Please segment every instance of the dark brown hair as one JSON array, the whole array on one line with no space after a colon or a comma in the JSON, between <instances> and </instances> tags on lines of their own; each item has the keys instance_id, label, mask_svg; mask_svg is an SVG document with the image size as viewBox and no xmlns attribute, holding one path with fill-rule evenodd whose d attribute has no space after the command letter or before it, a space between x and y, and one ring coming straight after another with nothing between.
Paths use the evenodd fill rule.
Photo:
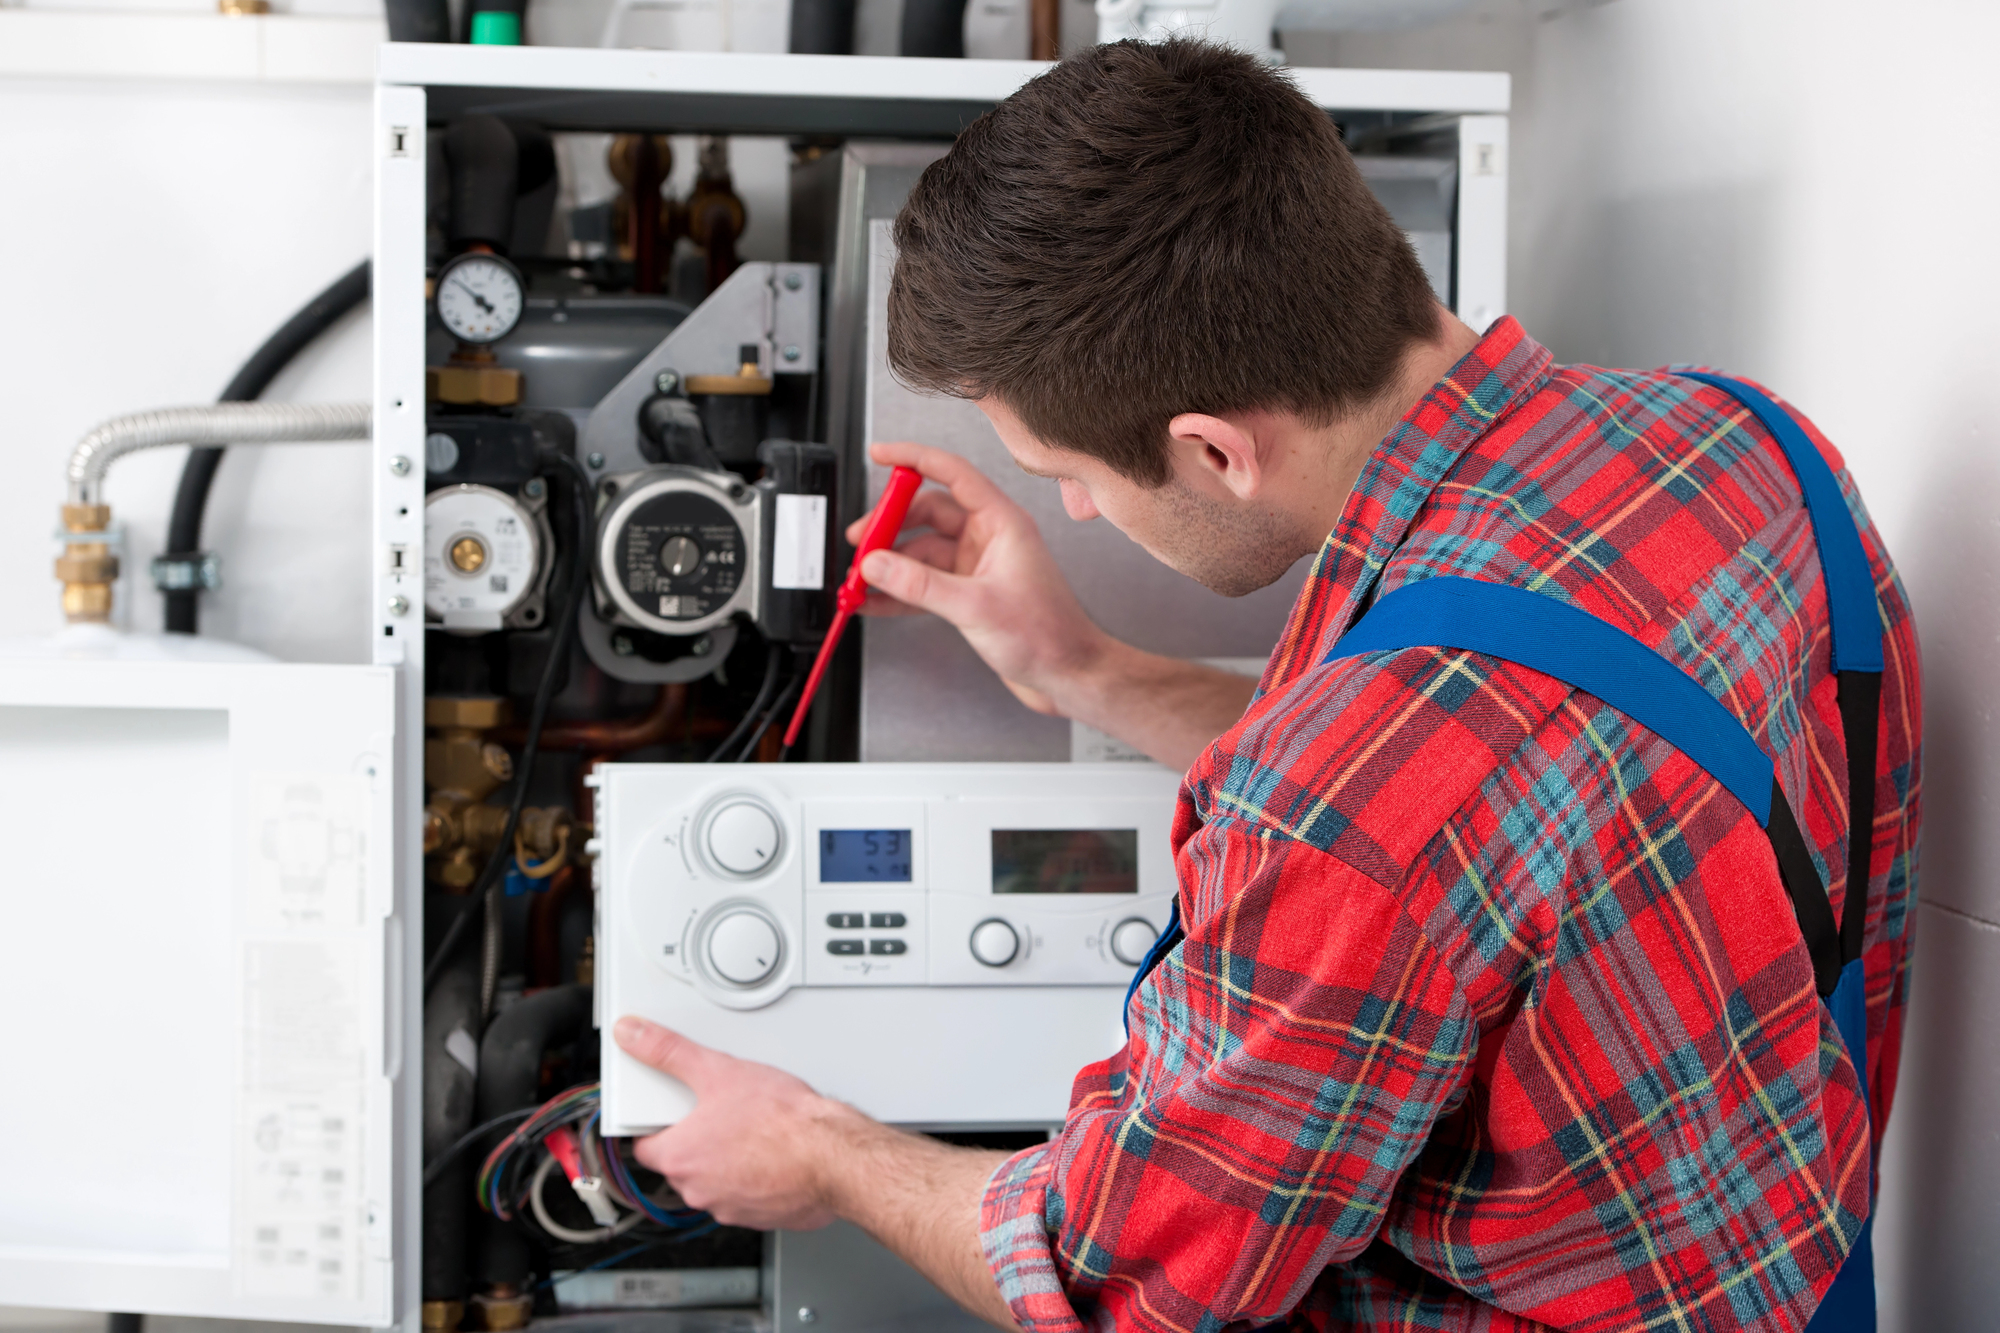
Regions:
<instances>
[{"instance_id":1,"label":"dark brown hair","mask_svg":"<svg viewBox=\"0 0 2000 1333\"><path fill-rule=\"evenodd\" d=\"M1280 73L1247 54L1199 41L1106 44L1062 62L967 127L949 154L925 170L894 225L899 254L888 302L888 356L897 374L918 389L971 398L997 395L1043 442L1092 455L1147 486L1166 480L1167 425L1179 412L1290 411L1322 426L1385 391L1405 348L1438 332L1434 294L1408 242L1366 185L1331 120Z\"/></svg>"}]
</instances>

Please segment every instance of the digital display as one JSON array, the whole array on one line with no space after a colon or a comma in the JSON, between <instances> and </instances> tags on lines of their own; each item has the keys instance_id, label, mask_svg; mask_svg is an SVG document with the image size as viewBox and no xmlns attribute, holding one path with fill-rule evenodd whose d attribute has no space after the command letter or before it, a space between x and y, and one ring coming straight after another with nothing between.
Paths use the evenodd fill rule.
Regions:
<instances>
[{"instance_id":1,"label":"digital display","mask_svg":"<svg viewBox=\"0 0 2000 1333\"><path fill-rule=\"evenodd\" d=\"M911 882L912 852L911 832L906 829L860 830L828 830L820 832L819 881L828 883Z\"/></svg>"},{"instance_id":2,"label":"digital display","mask_svg":"<svg viewBox=\"0 0 2000 1333\"><path fill-rule=\"evenodd\" d=\"M1137 894L1137 829L1073 830L995 830L991 833L993 890L997 894Z\"/></svg>"}]
</instances>

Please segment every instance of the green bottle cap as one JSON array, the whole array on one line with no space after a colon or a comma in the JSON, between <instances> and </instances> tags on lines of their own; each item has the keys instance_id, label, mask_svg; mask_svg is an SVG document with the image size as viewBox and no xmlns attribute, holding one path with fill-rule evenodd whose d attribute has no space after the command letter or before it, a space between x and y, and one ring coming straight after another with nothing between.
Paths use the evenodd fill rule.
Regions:
<instances>
[{"instance_id":1,"label":"green bottle cap","mask_svg":"<svg viewBox=\"0 0 2000 1333\"><path fill-rule=\"evenodd\" d=\"M484 10L476 12L471 16L470 35L471 44L518 46L522 44L521 15L512 12Z\"/></svg>"}]
</instances>

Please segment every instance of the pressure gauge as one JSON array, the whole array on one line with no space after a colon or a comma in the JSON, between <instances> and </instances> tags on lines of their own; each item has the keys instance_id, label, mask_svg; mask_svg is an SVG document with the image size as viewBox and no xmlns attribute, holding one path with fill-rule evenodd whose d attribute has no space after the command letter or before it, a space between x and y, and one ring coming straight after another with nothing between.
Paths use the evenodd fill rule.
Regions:
<instances>
[{"instance_id":1,"label":"pressure gauge","mask_svg":"<svg viewBox=\"0 0 2000 1333\"><path fill-rule=\"evenodd\" d=\"M464 342L479 344L494 343L514 330L521 317L524 305L524 283L519 271L503 257L485 252L468 252L448 262L438 275L434 302L441 321L449 331Z\"/></svg>"}]
</instances>

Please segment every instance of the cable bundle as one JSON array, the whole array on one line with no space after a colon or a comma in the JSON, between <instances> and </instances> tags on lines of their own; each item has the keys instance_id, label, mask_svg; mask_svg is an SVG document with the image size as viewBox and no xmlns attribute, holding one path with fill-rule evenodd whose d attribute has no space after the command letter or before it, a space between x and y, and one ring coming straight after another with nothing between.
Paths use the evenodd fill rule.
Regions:
<instances>
[{"instance_id":1,"label":"cable bundle","mask_svg":"<svg viewBox=\"0 0 2000 1333\"><path fill-rule=\"evenodd\" d=\"M515 1220L523 1208L531 1211L538 1226L556 1241L572 1244L596 1244L611 1240L649 1222L678 1233L673 1239L688 1239L715 1229L712 1219L699 1210L663 1206L639 1189L622 1155L622 1141L601 1136L600 1084L592 1083L571 1088L526 1114L526 1119L488 1153L474 1185L482 1209L503 1220ZM560 1169L599 1226L589 1231L562 1225L551 1216L542 1194L549 1177Z\"/></svg>"}]
</instances>

